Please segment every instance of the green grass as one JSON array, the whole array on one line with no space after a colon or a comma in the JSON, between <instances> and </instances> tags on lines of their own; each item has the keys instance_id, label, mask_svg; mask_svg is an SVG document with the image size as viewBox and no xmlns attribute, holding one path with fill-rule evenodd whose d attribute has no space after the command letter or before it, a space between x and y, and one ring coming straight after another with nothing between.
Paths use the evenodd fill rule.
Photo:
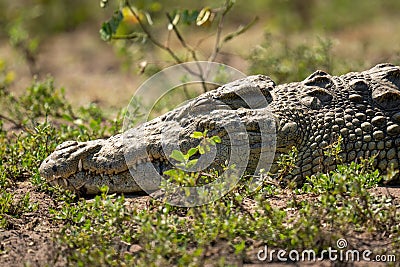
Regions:
<instances>
[{"instance_id":1,"label":"green grass","mask_svg":"<svg viewBox=\"0 0 400 267\"><path fill-rule=\"evenodd\" d=\"M15 218L19 217L23 214L29 212L33 212L38 209L38 205L35 203L31 203L30 198L30 194L26 193L20 200L16 200L13 194L6 191L3 187L0 190L0 229L8 227L8 217L11 216Z\"/></svg>"}]
</instances>

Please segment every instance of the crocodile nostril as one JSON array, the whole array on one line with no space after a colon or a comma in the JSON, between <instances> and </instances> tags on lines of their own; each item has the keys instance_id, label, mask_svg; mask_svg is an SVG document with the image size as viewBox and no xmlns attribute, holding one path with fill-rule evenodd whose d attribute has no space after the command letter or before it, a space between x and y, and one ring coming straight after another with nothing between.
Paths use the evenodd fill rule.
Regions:
<instances>
[{"instance_id":1,"label":"crocodile nostril","mask_svg":"<svg viewBox=\"0 0 400 267\"><path fill-rule=\"evenodd\" d=\"M53 164L52 169L54 172L57 172L57 167L58 166L54 165Z\"/></svg>"}]
</instances>

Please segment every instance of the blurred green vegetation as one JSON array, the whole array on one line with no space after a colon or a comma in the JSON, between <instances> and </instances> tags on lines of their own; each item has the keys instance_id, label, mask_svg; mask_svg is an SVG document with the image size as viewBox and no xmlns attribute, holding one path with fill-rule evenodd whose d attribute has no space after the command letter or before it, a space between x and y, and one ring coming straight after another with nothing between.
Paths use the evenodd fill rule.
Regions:
<instances>
[{"instance_id":1,"label":"blurred green vegetation","mask_svg":"<svg viewBox=\"0 0 400 267\"><path fill-rule=\"evenodd\" d=\"M312 30L339 31L345 27L361 24L372 19L397 17L400 6L400 2L396 0L355 0L351 1L343 0L259 0L249 1L237 0L232 22L244 22L253 15L257 15L266 19L266 27L274 27L281 30ZM67 1L47 0L16 0L12 1L0 0L0 25L6 25L22 17L29 22L25 25L36 34L42 34L46 35L71 30L82 24L103 19L113 13L104 14L100 8L100 1L87 1L71 0ZM162 1L149 1L139 0L131 2L139 9L146 10L156 18L165 17L165 11L170 11L177 8L198 9L207 6L213 7L221 5L224 1L184 1L180 0ZM110 0L108 4L108 9L117 7L124 1Z\"/></svg>"},{"instance_id":2,"label":"blurred green vegetation","mask_svg":"<svg viewBox=\"0 0 400 267\"><path fill-rule=\"evenodd\" d=\"M256 16L260 18L257 28L260 35L265 33L267 37L262 44L250 43L249 55L244 55L245 59L250 61L250 74L256 71L265 73L269 72L280 81L286 81L290 78L301 78L312 69L325 67L332 71L345 71L349 69L348 65L359 67L364 67L360 58L339 58L338 64L331 61L325 62L326 53L319 58L300 55L304 60L299 60L298 55L312 53L316 50L327 48L318 39L330 44L329 53L335 45L331 40L335 34L363 25L368 25L374 21L381 21L390 25L392 20L396 21L400 7L400 0L355 0L351 1L341 0L259 0L249 1L237 0L234 7L225 22L224 28L231 29L247 23ZM18 0L12 1L0 0L0 25L1 29L0 38L9 42L24 55L31 67L31 72L35 73L35 57L41 44L53 35L73 31L82 26L88 27L96 31L100 30L101 23L107 20L125 1L106 1L108 6L104 10L100 8L101 1L85 1L73 0L67 1L45 0ZM163 1L149 1L140 0L131 2L137 10L143 11L143 20L151 18L153 24L149 26L156 37L165 36L167 32L166 26L168 22L166 12L173 14L180 10L200 10L205 7L215 8L221 6L225 1L183 1L179 0ZM118 41L116 45L117 55L125 59L124 63L127 68L136 61L145 57L145 51L130 41ZM214 22L211 26L195 30L189 25L180 25L182 34L190 40L199 33L212 32L217 26ZM138 30L133 17L121 9L126 17L124 22L118 29L121 33ZM289 68L287 62L294 58L292 64L308 65L297 70L301 74L296 77L287 76L285 72L294 72L297 68ZM400 47L393 47L393 56L389 58L378 55L372 60L379 58L399 61ZM293 36L303 36L304 42L299 44L293 43ZM345 63L341 66L340 59L355 60L355 64ZM268 55L277 54L267 57L261 52L260 47L268 50ZM276 64L274 68L264 68L269 63ZM159 68L149 66L150 74ZM363 42L374 42L372 35L369 40ZM163 57L156 55L163 60L168 60Z\"/></svg>"}]
</instances>

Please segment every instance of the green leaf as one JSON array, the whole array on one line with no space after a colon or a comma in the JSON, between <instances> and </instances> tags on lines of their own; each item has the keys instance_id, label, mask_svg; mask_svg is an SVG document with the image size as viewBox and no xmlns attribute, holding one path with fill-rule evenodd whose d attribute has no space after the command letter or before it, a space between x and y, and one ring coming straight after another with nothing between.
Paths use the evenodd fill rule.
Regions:
<instances>
[{"instance_id":1,"label":"green leaf","mask_svg":"<svg viewBox=\"0 0 400 267\"><path fill-rule=\"evenodd\" d=\"M198 148L199 152L201 155L205 154L205 151L203 146L199 146Z\"/></svg>"},{"instance_id":2,"label":"green leaf","mask_svg":"<svg viewBox=\"0 0 400 267\"><path fill-rule=\"evenodd\" d=\"M185 162L185 158L183 153L181 151L177 150L173 150L170 156L172 158L179 162L183 162L181 163Z\"/></svg>"},{"instance_id":3,"label":"green leaf","mask_svg":"<svg viewBox=\"0 0 400 267\"><path fill-rule=\"evenodd\" d=\"M172 169L165 171L162 173L171 177L175 176L177 174L177 170L173 169Z\"/></svg>"},{"instance_id":4,"label":"green leaf","mask_svg":"<svg viewBox=\"0 0 400 267\"><path fill-rule=\"evenodd\" d=\"M205 150L206 152L210 152L210 147L207 143L207 145L205 145Z\"/></svg>"},{"instance_id":5,"label":"green leaf","mask_svg":"<svg viewBox=\"0 0 400 267\"><path fill-rule=\"evenodd\" d=\"M235 250L235 254L237 254L237 255L241 253L246 247L246 245L245 241L242 240L241 242L235 245L234 246Z\"/></svg>"},{"instance_id":6,"label":"green leaf","mask_svg":"<svg viewBox=\"0 0 400 267\"><path fill-rule=\"evenodd\" d=\"M189 136L192 138L199 139L203 138L203 133L196 131Z\"/></svg>"},{"instance_id":7,"label":"green leaf","mask_svg":"<svg viewBox=\"0 0 400 267\"><path fill-rule=\"evenodd\" d=\"M218 136L212 136L210 139L216 143L221 143L221 138Z\"/></svg>"},{"instance_id":8,"label":"green leaf","mask_svg":"<svg viewBox=\"0 0 400 267\"><path fill-rule=\"evenodd\" d=\"M187 153L187 159L188 159L192 156L198 152L198 148L191 148Z\"/></svg>"},{"instance_id":9,"label":"green leaf","mask_svg":"<svg viewBox=\"0 0 400 267\"><path fill-rule=\"evenodd\" d=\"M187 163L186 168L189 169L193 167L197 164L198 160L199 159L194 159L192 160L191 160Z\"/></svg>"},{"instance_id":10,"label":"green leaf","mask_svg":"<svg viewBox=\"0 0 400 267\"><path fill-rule=\"evenodd\" d=\"M71 116L67 114L63 114L62 116L64 120L71 122L75 121L74 120Z\"/></svg>"},{"instance_id":11,"label":"green leaf","mask_svg":"<svg viewBox=\"0 0 400 267\"><path fill-rule=\"evenodd\" d=\"M198 10L188 11L190 10L185 10L181 12L181 19L182 23L184 23L188 25L192 25L190 24L195 23L197 18L199 14L199 12Z\"/></svg>"},{"instance_id":12,"label":"green leaf","mask_svg":"<svg viewBox=\"0 0 400 267\"><path fill-rule=\"evenodd\" d=\"M121 11L116 11L118 12L115 12L111 19L106 22L104 22L100 30L100 35L103 41L110 41L112 38L113 34L115 34L119 26L123 19L123 15Z\"/></svg>"}]
</instances>

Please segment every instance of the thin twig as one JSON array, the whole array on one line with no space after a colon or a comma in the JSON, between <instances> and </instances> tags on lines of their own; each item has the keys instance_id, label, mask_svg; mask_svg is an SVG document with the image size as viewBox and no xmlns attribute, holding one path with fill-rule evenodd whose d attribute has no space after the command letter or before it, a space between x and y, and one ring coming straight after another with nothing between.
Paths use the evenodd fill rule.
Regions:
<instances>
[{"instance_id":1,"label":"thin twig","mask_svg":"<svg viewBox=\"0 0 400 267\"><path fill-rule=\"evenodd\" d=\"M21 124L12 119L1 114L0 115L0 119L6 120L7 121L13 124L15 127L25 129L25 127Z\"/></svg>"},{"instance_id":2,"label":"thin twig","mask_svg":"<svg viewBox=\"0 0 400 267\"><path fill-rule=\"evenodd\" d=\"M184 63L173 51L170 47L164 45L155 39L151 32L147 29L138 15L132 7L129 1L126 1L126 4L129 9L137 21L138 21L139 25L143 31L147 36L148 39L155 45L161 49L169 53L172 58L176 61L176 63L180 64ZM202 80L203 88L206 88L203 76L196 73L195 73L186 66L184 64L182 67L191 74L197 76Z\"/></svg>"},{"instance_id":3,"label":"thin twig","mask_svg":"<svg viewBox=\"0 0 400 267\"><path fill-rule=\"evenodd\" d=\"M170 25L172 25L172 29L183 47L187 49L191 54L192 58L196 61L198 61L196 53L196 51L187 44L183 37L180 33L178 29L174 23L173 24L173 20L169 13L166 13L166 15L169 21Z\"/></svg>"},{"instance_id":4,"label":"thin twig","mask_svg":"<svg viewBox=\"0 0 400 267\"><path fill-rule=\"evenodd\" d=\"M198 40L195 46L196 50L197 49L202 45L202 43L206 41L210 38L214 37L215 35L215 33L211 33L209 34L205 37L202 38Z\"/></svg>"},{"instance_id":5,"label":"thin twig","mask_svg":"<svg viewBox=\"0 0 400 267\"><path fill-rule=\"evenodd\" d=\"M223 26L225 16L227 13L227 6L225 10L222 14L219 20L217 30L214 47L213 51L208 60L212 62L214 62L217 56L220 49L220 42Z\"/></svg>"},{"instance_id":6,"label":"thin twig","mask_svg":"<svg viewBox=\"0 0 400 267\"><path fill-rule=\"evenodd\" d=\"M221 36L223 28L225 17L231 9L233 5L231 4L230 6L230 0L226 0L225 2L224 11L223 11L218 23L217 31L216 36L213 52L209 58L209 62L210 61L214 62L221 48Z\"/></svg>"},{"instance_id":7,"label":"thin twig","mask_svg":"<svg viewBox=\"0 0 400 267\"><path fill-rule=\"evenodd\" d=\"M245 32L250 28L257 22L259 18L257 17L256 16L253 20L246 25L242 27L239 27L239 29L231 33L230 33L224 37L222 42L221 46L228 41L237 36Z\"/></svg>"},{"instance_id":8,"label":"thin twig","mask_svg":"<svg viewBox=\"0 0 400 267\"><path fill-rule=\"evenodd\" d=\"M134 39L143 38L147 37L147 34L135 33L130 33L132 34L122 35L116 35L112 36L112 39Z\"/></svg>"},{"instance_id":9,"label":"thin twig","mask_svg":"<svg viewBox=\"0 0 400 267\"><path fill-rule=\"evenodd\" d=\"M232 6L228 6L228 2L227 0L225 9L220 18L218 25L215 43L212 55L209 57L209 61L215 61L216 58L218 54L219 54L222 47L226 42L239 35L245 32L250 28L258 21L258 17L255 17L251 22L235 31L226 35L221 42L221 38L224 20L226 15L230 10Z\"/></svg>"},{"instance_id":10,"label":"thin twig","mask_svg":"<svg viewBox=\"0 0 400 267\"><path fill-rule=\"evenodd\" d=\"M200 73L196 75L200 78L202 86L204 92L207 92L207 89L205 81L203 69L202 68L198 61L199 61L197 57L196 52L193 48L188 45L180 33L178 29L174 23L173 24L173 20L169 13L166 13L166 15L169 21L170 25L172 25L172 29L176 35L182 46L188 50L196 64Z\"/></svg>"},{"instance_id":11,"label":"thin twig","mask_svg":"<svg viewBox=\"0 0 400 267\"><path fill-rule=\"evenodd\" d=\"M176 62L180 64L183 63L181 59L168 47L162 44L155 39L151 33L144 25L142 22L142 21L138 15L132 7L129 1L126 1L126 4L129 9L134 16L135 18L138 22L141 28L145 33L146 34L148 39L155 45L163 50L167 51L174 59Z\"/></svg>"}]
</instances>

